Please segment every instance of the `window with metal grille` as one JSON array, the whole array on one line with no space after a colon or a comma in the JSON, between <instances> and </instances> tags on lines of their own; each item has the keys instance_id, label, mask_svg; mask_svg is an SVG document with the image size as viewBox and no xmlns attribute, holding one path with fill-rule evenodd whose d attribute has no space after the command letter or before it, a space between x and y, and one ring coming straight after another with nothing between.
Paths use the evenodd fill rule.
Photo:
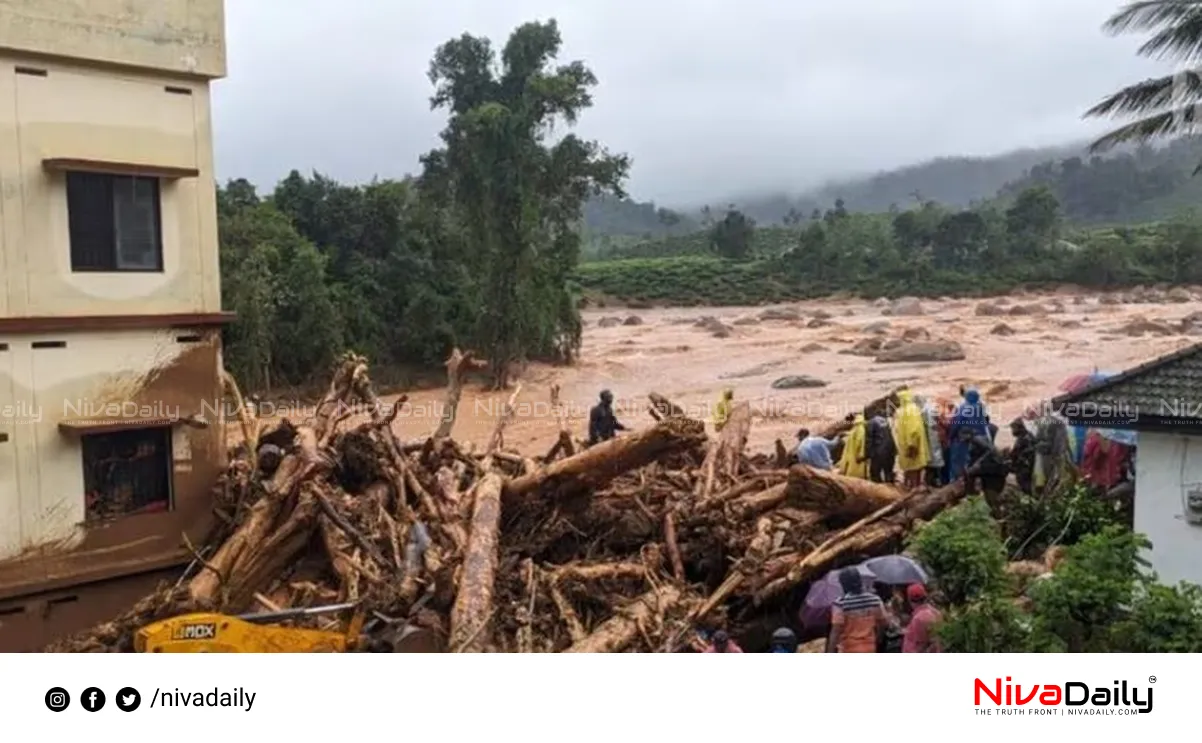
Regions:
<instances>
[{"instance_id":1,"label":"window with metal grille","mask_svg":"<svg viewBox=\"0 0 1202 743\"><path fill-rule=\"evenodd\" d=\"M89 434L81 437L86 501L86 517L89 522L108 520L127 515L168 511L172 508L171 487L171 429L166 426L99 434Z\"/></svg>"},{"instance_id":2,"label":"window with metal grille","mask_svg":"<svg viewBox=\"0 0 1202 743\"><path fill-rule=\"evenodd\" d=\"M160 180L152 177L113 175L85 172L68 172L66 176L70 243L72 270L79 272L155 272L163 271L161 229Z\"/></svg>"}]
</instances>

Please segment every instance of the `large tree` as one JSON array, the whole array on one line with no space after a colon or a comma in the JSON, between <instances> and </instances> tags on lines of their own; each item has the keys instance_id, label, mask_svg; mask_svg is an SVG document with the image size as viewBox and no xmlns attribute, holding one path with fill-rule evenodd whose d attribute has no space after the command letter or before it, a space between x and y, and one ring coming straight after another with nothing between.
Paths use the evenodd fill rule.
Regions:
<instances>
[{"instance_id":1,"label":"large tree","mask_svg":"<svg viewBox=\"0 0 1202 743\"><path fill-rule=\"evenodd\" d=\"M435 87L431 108L448 110L449 120L441 135L443 146L423 157L422 189L425 196L441 203L463 227L467 255L481 308L471 342L489 357L497 386L505 386L512 362L534 356L570 359L580 347L581 323L566 280L579 259L580 241L578 230L583 204L591 196L607 192L624 198L621 186L631 163L626 156L609 154L598 144L567 133L551 142L557 124L573 125L583 111L591 106L596 77L581 61L555 66L562 42L558 26L554 20L519 25L498 57L488 39L465 34L440 46L433 58L428 76Z\"/></svg>"},{"instance_id":2,"label":"large tree","mask_svg":"<svg viewBox=\"0 0 1202 743\"><path fill-rule=\"evenodd\" d=\"M1126 5L1108 20L1104 29L1113 34L1136 32L1151 34L1137 51L1143 56L1174 61L1182 65L1177 72L1130 85L1111 95L1086 112L1086 116L1131 119L1094 142L1093 150L1101 151L1126 142L1139 142L1193 132L1200 118L1198 108L1202 101L1202 0L1140 0Z\"/></svg>"}]
</instances>

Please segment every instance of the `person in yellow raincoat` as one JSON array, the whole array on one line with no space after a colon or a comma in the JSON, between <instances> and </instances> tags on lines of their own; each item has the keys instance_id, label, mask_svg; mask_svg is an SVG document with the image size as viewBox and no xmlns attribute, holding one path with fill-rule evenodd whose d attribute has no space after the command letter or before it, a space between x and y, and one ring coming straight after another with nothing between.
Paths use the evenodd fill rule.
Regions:
<instances>
[{"instance_id":1,"label":"person in yellow raincoat","mask_svg":"<svg viewBox=\"0 0 1202 743\"><path fill-rule=\"evenodd\" d=\"M733 390L728 388L723 391L722 396L715 408L713 419L714 426L716 431L720 432L726 423L731 411L733 396Z\"/></svg>"},{"instance_id":2,"label":"person in yellow raincoat","mask_svg":"<svg viewBox=\"0 0 1202 743\"><path fill-rule=\"evenodd\" d=\"M838 465L839 472L847 476L862 479L868 479L869 473L869 468L867 452L867 428L865 416L858 413L853 420L852 427L848 433L844 443L843 453Z\"/></svg>"},{"instance_id":3,"label":"person in yellow raincoat","mask_svg":"<svg viewBox=\"0 0 1202 743\"><path fill-rule=\"evenodd\" d=\"M917 487L922 483L924 472L930 461L930 449L927 429L923 415L909 390L903 390L898 393L899 408L896 413L894 433L898 452L898 464L904 473L904 483L906 487Z\"/></svg>"}]
</instances>

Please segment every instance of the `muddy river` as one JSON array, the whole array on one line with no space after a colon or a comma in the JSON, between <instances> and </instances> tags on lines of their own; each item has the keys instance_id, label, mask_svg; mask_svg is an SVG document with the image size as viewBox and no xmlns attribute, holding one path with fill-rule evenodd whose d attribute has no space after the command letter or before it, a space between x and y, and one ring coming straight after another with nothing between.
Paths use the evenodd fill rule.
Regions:
<instances>
[{"instance_id":1,"label":"muddy river","mask_svg":"<svg viewBox=\"0 0 1202 743\"><path fill-rule=\"evenodd\" d=\"M1055 395L1066 377L1098 370L1115 372L1202 339L1202 293L1143 291L1130 295L1102 295L1071 292L1014 295L992 300L899 301L825 300L755 308L660 308L649 310L596 309L586 311L582 359L573 367L532 366L523 373L516 417L507 429L505 446L537 454L554 442L558 426L549 404L550 385L558 383L575 434L585 437L588 411L602 388L614 392L619 419L632 429L650 425L646 393L658 391L697 416L707 418L724 387L753 406L750 448L767 451L777 437L791 443L798 428L835 420L902 383L926 395L953 399L960 384L977 386L1001 427L1028 406ZM454 435L458 440L484 446L506 395L468 387L463 396ZM937 345L959 344L964 360L881 363L872 355L855 355L847 351L873 345L898 346L905 337ZM432 431L441 412L443 390L411 392L410 403L394 424L402 438L418 438ZM802 374L826 386L791 389L774 389L775 379Z\"/></svg>"}]
</instances>

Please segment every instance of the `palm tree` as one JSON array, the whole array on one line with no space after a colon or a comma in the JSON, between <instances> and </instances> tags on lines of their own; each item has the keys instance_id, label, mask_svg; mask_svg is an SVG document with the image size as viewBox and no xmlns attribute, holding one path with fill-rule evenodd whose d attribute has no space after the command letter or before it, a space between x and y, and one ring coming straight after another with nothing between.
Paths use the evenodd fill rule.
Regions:
<instances>
[{"instance_id":1,"label":"palm tree","mask_svg":"<svg viewBox=\"0 0 1202 743\"><path fill-rule=\"evenodd\" d=\"M1100 152L1127 142L1145 142L1159 138L1191 133L1202 118L1199 108L1202 104L1202 0L1140 0L1128 4L1111 17L1103 27L1110 34L1137 32L1151 33L1150 37L1137 51L1142 56L1179 62L1183 67L1175 73L1130 85L1111 95L1087 111L1085 116L1133 119L1103 136L1091 145L1091 152Z\"/></svg>"}]
</instances>

